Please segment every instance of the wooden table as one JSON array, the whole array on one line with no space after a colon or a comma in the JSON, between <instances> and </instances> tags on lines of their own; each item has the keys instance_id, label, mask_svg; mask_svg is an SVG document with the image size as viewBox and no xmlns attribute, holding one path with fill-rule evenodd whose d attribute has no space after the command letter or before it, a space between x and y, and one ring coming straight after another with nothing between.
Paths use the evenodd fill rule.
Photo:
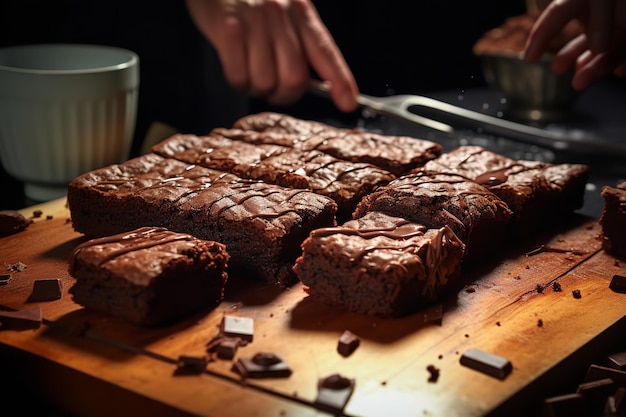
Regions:
<instances>
[{"instance_id":1,"label":"wooden table","mask_svg":"<svg viewBox=\"0 0 626 417\"><path fill-rule=\"evenodd\" d=\"M343 312L311 302L299 284L285 291L241 279L232 279L223 302L216 308L165 328L151 329L135 327L119 320L89 311L74 303L68 293L73 281L67 270L68 255L85 238L73 230L64 198L21 210L27 218L40 209L42 214L26 230L0 239L0 262L8 267L20 262L28 266L21 272L13 272L10 281L0 288L0 305L13 310L41 306L45 324L38 329L0 331L0 364L44 399L77 416L189 415L219 417L264 416L305 416L330 415L312 406L317 394L317 379L335 373L356 379L355 389L343 412L348 416L446 416L521 415L540 406L543 397L563 393L564 385L576 385L589 365L614 349L626 349L622 336L626 327L626 295L608 289L613 274L626 275L626 265L605 254L600 248L598 219L576 217L567 227L528 242L517 242L479 268L462 273L464 285L445 298L441 320L429 321L427 311L396 319L384 319ZM179 355L203 355L225 312L255 319L254 341L238 350L237 358L268 350L282 355L293 371L291 377L241 381L231 369L232 361L218 360L208 365L206 374L176 375ZM502 381L460 365L460 356L472 346L507 358L514 364L512 373ZM34 280L58 277L62 283L62 298L55 301L28 303ZM338 336L347 328L360 337L361 345L347 358L337 353ZM429 364L440 370L439 379L429 382ZM545 249L531 256L526 255L543 244ZM573 290L580 290L581 298L573 297ZM561 292L554 291L554 282L560 284Z\"/></svg>"}]
</instances>

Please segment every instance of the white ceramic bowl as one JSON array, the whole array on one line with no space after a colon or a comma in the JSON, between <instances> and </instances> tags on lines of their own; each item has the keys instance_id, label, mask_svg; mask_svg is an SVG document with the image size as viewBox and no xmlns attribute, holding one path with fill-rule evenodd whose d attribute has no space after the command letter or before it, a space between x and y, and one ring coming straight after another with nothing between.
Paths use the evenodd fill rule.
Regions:
<instances>
[{"instance_id":1,"label":"white ceramic bowl","mask_svg":"<svg viewBox=\"0 0 626 417\"><path fill-rule=\"evenodd\" d=\"M65 195L68 183L77 176L88 171L111 164L121 162L128 158L135 126L139 79L139 58L134 52L118 48L96 45L62 44L41 44L0 48L0 161L8 173L25 184L25 196L33 201L45 201Z\"/></svg>"}]
</instances>

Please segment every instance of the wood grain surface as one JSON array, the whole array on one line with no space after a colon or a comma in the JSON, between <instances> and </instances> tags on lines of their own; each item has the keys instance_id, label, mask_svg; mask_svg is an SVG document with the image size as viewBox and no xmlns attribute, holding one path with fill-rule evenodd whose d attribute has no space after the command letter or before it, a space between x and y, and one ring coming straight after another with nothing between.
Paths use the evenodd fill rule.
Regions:
<instances>
[{"instance_id":1,"label":"wood grain surface","mask_svg":"<svg viewBox=\"0 0 626 417\"><path fill-rule=\"evenodd\" d=\"M522 414L539 405L541 399L557 392L563 381L580 376L603 349L618 347L626 325L626 295L611 291L608 284L614 274L626 275L626 265L605 254L600 248L598 219L576 217L563 229L494 250L493 257L483 265L463 272L463 283L446 295L441 320L430 321L431 308L403 318L385 319L339 311L310 301L299 283L284 291L240 277L230 277L225 300L216 308L163 328L138 328L113 317L91 312L74 303L68 293L73 281L67 270L70 251L85 238L73 230L64 198L22 210L27 218L39 209L41 213L26 230L0 239L0 261L7 269L20 262L27 266L22 272L12 272L8 283L0 287L0 305L11 310L40 306L45 324L37 330L0 330L0 363L25 375L34 388L63 409L77 416L187 415L221 417L330 415L314 406L319 378L337 373L356 380L355 389L344 410L346 416L473 416ZM211 361L204 374L178 375L176 363L180 355L205 355L207 342L218 333L219 322L225 313L254 318L254 341L238 349L236 359L264 351L279 353L294 371L289 378L242 380L231 370L232 360ZM513 372L502 380L477 372L458 363L462 353L473 347L510 359ZM53 301L33 303L28 301L34 280L60 278L63 298ZM338 338L345 329L360 337L360 347L347 358L337 352ZM429 382L429 367L439 369L439 378Z\"/></svg>"}]
</instances>

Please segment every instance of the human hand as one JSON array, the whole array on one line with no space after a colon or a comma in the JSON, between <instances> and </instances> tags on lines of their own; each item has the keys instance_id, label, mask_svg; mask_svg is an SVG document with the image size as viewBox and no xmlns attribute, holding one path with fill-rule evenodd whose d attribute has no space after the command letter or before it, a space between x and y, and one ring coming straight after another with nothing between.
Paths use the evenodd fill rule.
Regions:
<instances>
[{"instance_id":1,"label":"human hand","mask_svg":"<svg viewBox=\"0 0 626 417\"><path fill-rule=\"evenodd\" d=\"M254 97L265 97L272 104L284 105L294 103L304 94L308 86L312 67L323 80L330 84L331 97L340 110L348 112L356 109L357 84L351 71L336 43L310 0L186 0L187 6L194 23L216 49L227 81L235 88L246 92Z\"/></svg>"},{"instance_id":2,"label":"human hand","mask_svg":"<svg viewBox=\"0 0 626 417\"><path fill-rule=\"evenodd\" d=\"M549 43L571 20L578 19L584 27L584 33L575 38L554 55L551 69L558 74L562 74L573 68L575 73L572 82L573 87L578 90L583 90L593 83L613 73L618 76L626 76L626 0L554 0L547 7L537 20L526 43L525 58L527 62L536 62L546 50Z\"/></svg>"}]
</instances>

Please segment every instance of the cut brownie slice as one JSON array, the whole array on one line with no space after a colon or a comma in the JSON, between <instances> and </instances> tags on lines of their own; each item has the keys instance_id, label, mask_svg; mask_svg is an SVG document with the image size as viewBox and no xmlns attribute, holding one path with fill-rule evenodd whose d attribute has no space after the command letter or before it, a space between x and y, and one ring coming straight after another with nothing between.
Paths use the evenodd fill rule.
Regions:
<instances>
[{"instance_id":1,"label":"cut brownie slice","mask_svg":"<svg viewBox=\"0 0 626 417\"><path fill-rule=\"evenodd\" d=\"M310 134L277 130L269 130L260 132L247 130L218 128L213 130L212 133L254 144L272 144L291 147L304 150L317 150L340 159L357 163L370 163L398 175L404 174L417 167L423 166L426 162L435 158L441 154L442 146L434 142L407 136L394 136L356 130L340 129L329 126L327 130L312 129L316 132Z\"/></svg>"},{"instance_id":2,"label":"cut brownie slice","mask_svg":"<svg viewBox=\"0 0 626 417\"><path fill-rule=\"evenodd\" d=\"M436 229L428 229L423 225L377 212L371 212L358 219L349 221L341 226L314 230L302 245L302 254L295 263L294 269L311 298L325 304L349 311L378 316L401 316L412 313L437 300L449 281L458 277L465 244L446 226Z\"/></svg>"},{"instance_id":3,"label":"cut brownie slice","mask_svg":"<svg viewBox=\"0 0 626 417\"><path fill-rule=\"evenodd\" d=\"M297 149L291 149L281 154L271 156L257 163L247 166L241 165L232 172L244 178L261 180L267 183L282 185L286 187L305 188L322 195L330 197L336 202L338 207L337 214L339 220L348 219L362 197L395 179L394 175L374 165L363 163L354 163L338 159L327 154L317 151L304 151Z\"/></svg>"},{"instance_id":4,"label":"cut brownie slice","mask_svg":"<svg viewBox=\"0 0 626 417\"><path fill-rule=\"evenodd\" d=\"M85 307L111 315L141 326L156 326L170 323L202 309L216 306L223 298L223 290L228 277L226 271L229 256L224 245L217 242L198 239L188 234L176 233L163 228L145 227L121 234L85 241L74 250L70 258L70 273L76 281L69 291L75 302Z\"/></svg>"},{"instance_id":5,"label":"cut brownie slice","mask_svg":"<svg viewBox=\"0 0 626 417\"><path fill-rule=\"evenodd\" d=\"M615 187L609 186L602 186L601 195L604 201L604 207L599 221L601 228L602 246L606 252L626 261L626 182L622 182Z\"/></svg>"},{"instance_id":6,"label":"cut brownie slice","mask_svg":"<svg viewBox=\"0 0 626 417\"><path fill-rule=\"evenodd\" d=\"M217 135L197 136L189 134L177 134L151 147L151 151L164 157L173 158L191 164L195 164L205 167L225 171L242 170L246 167L255 164L272 155L278 155L290 149L286 147L269 144L251 144ZM238 168L241 164L244 168Z\"/></svg>"},{"instance_id":7,"label":"cut brownie slice","mask_svg":"<svg viewBox=\"0 0 626 417\"><path fill-rule=\"evenodd\" d=\"M147 154L121 164L105 167L79 176L70 183L67 197L74 230L93 237L110 235L146 226L164 227L174 231L191 234L199 238L225 243L231 258L228 274L255 277L282 286L287 286L297 281L291 267L299 253L299 245L312 229L336 225L336 203L330 198L303 189L289 189L256 181L245 180L231 174L194 165L152 154Z\"/></svg>"},{"instance_id":8,"label":"cut brownie slice","mask_svg":"<svg viewBox=\"0 0 626 417\"><path fill-rule=\"evenodd\" d=\"M152 150L160 155L209 168L227 171L242 178L256 180L291 188L308 189L316 193L327 196L335 200L338 206L338 218L347 219L363 196L394 179L394 175L374 165L362 163L352 163L315 150L308 151L271 144L252 144L212 134L208 136L199 137L191 135L176 135L154 146Z\"/></svg>"},{"instance_id":9,"label":"cut brownie slice","mask_svg":"<svg viewBox=\"0 0 626 417\"><path fill-rule=\"evenodd\" d=\"M466 245L465 261L474 261L483 257L505 238L512 212L505 202L483 186L460 175L421 171L400 177L378 190L365 197L358 205L353 215L355 218L364 216L368 212L377 211L422 224L431 229L437 229L447 225Z\"/></svg>"},{"instance_id":10,"label":"cut brownie slice","mask_svg":"<svg viewBox=\"0 0 626 417\"><path fill-rule=\"evenodd\" d=\"M536 161L514 160L478 146L462 146L443 154L438 158L427 163L424 170L461 175L486 187L507 203L513 214L511 221L512 231L518 236L528 235L553 225L561 223L578 208L582 207L588 174L588 166L580 164L552 164Z\"/></svg>"}]
</instances>

